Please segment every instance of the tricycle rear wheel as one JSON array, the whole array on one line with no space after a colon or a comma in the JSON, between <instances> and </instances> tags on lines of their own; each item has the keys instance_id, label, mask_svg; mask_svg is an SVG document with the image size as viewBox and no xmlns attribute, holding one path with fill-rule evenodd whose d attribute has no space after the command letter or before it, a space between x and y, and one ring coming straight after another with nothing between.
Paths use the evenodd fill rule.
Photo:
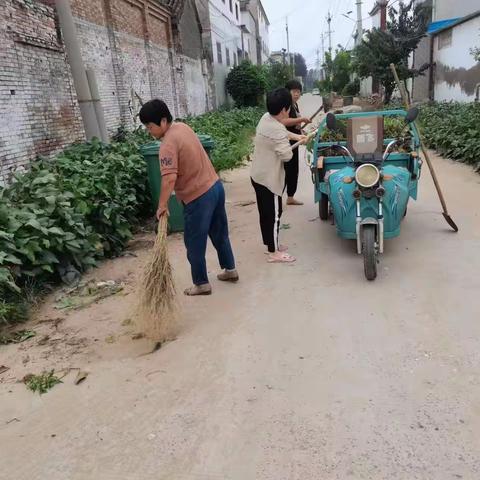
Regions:
<instances>
[{"instance_id":1,"label":"tricycle rear wheel","mask_svg":"<svg viewBox=\"0 0 480 480\"><path fill-rule=\"evenodd\" d=\"M377 251L375 243L376 243L376 230L375 225L365 225L362 229L362 246L364 261L364 269L367 280L372 281L376 279L377 275Z\"/></svg>"},{"instance_id":2,"label":"tricycle rear wheel","mask_svg":"<svg viewBox=\"0 0 480 480\"><path fill-rule=\"evenodd\" d=\"M328 220L329 216L329 204L328 195L321 192L321 196L319 202L319 216L321 220Z\"/></svg>"}]
</instances>

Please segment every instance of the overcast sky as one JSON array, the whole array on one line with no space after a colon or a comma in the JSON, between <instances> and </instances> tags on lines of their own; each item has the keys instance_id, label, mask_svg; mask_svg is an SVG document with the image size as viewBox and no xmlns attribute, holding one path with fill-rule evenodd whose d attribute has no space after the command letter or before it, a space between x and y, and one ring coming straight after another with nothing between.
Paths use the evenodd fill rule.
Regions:
<instances>
[{"instance_id":1,"label":"overcast sky","mask_svg":"<svg viewBox=\"0 0 480 480\"><path fill-rule=\"evenodd\" d=\"M265 9L270 22L270 51L276 51L287 47L285 25L285 18L288 14L290 38L290 50L301 53L305 57L308 68L314 68L316 60L316 49L321 47L321 34L328 31L326 19L329 9L333 18L331 24L332 32L332 47L334 50L338 43L350 47L354 44L352 35L356 26L354 22L341 15L351 10L350 18L356 19L356 0L262 0ZM375 4L375 0L363 0L362 9L362 15L364 19L364 28L369 28L368 14ZM328 49L328 39L325 38L325 49Z\"/></svg>"}]
</instances>

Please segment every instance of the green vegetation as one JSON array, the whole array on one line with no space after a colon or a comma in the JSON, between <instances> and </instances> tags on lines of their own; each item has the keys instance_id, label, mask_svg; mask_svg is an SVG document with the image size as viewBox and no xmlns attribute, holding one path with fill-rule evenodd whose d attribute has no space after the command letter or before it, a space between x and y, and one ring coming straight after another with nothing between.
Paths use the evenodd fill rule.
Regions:
<instances>
[{"instance_id":1,"label":"green vegetation","mask_svg":"<svg viewBox=\"0 0 480 480\"><path fill-rule=\"evenodd\" d=\"M430 105L424 105L420 110L420 119L423 135L428 146L449 158L473 165L477 171L480 171L480 103L435 103Z\"/></svg>"},{"instance_id":2,"label":"green vegetation","mask_svg":"<svg viewBox=\"0 0 480 480\"><path fill-rule=\"evenodd\" d=\"M254 65L249 61L243 61L242 63L231 70L226 80L226 87L227 91L232 97L237 107L254 107L259 105L266 89L266 79L262 67Z\"/></svg>"},{"instance_id":3,"label":"green vegetation","mask_svg":"<svg viewBox=\"0 0 480 480\"><path fill-rule=\"evenodd\" d=\"M292 78L292 71L290 66L286 64L282 63L274 62L270 62L263 66L264 70L267 84L267 91L273 90L277 88L281 88L285 87L286 83Z\"/></svg>"},{"instance_id":4,"label":"green vegetation","mask_svg":"<svg viewBox=\"0 0 480 480\"><path fill-rule=\"evenodd\" d=\"M54 375L54 369L49 372L44 372L39 375L28 375L23 379L28 389L35 393L44 394L56 385L62 383L60 379Z\"/></svg>"},{"instance_id":5,"label":"green vegetation","mask_svg":"<svg viewBox=\"0 0 480 480\"><path fill-rule=\"evenodd\" d=\"M97 140L72 146L51 160L41 159L33 163L30 171L17 176L9 187L0 190L0 326L16 323L27 317L27 296L41 285L77 282L82 272L95 265L101 259L118 255L131 237L134 229L151 211L145 163L139 152L139 146L152 140L143 130L132 133L122 133L121 138L107 146ZM217 171L240 165L251 149L251 137L263 111L257 107L210 113L185 120L197 133L212 135L216 145L212 160Z\"/></svg>"},{"instance_id":6,"label":"green vegetation","mask_svg":"<svg viewBox=\"0 0 480 480\"><path fill-rule=\"evenodd\" d=\"M256 126L264 112L262 108L246 108L242 109L234 109L226 111L218 111L209 113L196 117L191 117L184 120L189 124L197 134L206 134L212 136L215 142L215 147L212 153L212 161L217 171L235 168L242 164L245 158L251 151L252 145L251 138L254 134Z\"/></svg>"},{"instance_id":7,"label":"green vegetation","mask_svg":"<svg viewBox=\"0 0 480 480\"><path fill-rule=\"evenodd\" d=\"M391 63L396 65L399 77L403 80L421 75L430 66L427 64L418 69L409 68L408 59L426 33L431 8L420 2L414 5L414 1L400 3L397 8L393 6L389 8L389 19L386 32L376 28L368 31L361 43L353 50L354 63L354 69L361 78L373 77L381 83L385 90L385 103L388 104L395 88L395 81L390 68Z\"/></svg>"}]
</instances>

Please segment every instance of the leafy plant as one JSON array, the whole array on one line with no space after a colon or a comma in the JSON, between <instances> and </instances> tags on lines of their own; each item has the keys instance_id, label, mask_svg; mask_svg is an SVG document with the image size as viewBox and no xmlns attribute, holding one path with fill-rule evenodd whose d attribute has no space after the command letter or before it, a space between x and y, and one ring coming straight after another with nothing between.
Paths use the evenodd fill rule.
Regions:
<instances>
[{"instance_id":1,"label":"leafy plant","mask_svg":"<svg viewBox=\"0 0 480 480\"><path fill-rule=\"evenodd\" d=\"M241 64L233 68L227 76L226 85L227 92L231 95L234 100L237 107L253 107L259 105L260 100L265 92L266 85L266 81L263 70L249 61L243 61Z\"/></svg>"},{"instance_id":2,"label":"leafy plant","mask_svg":"<svg viewBox=\"0 0 480 480\"><path fill-rule=\"evenodd\" d=\"M24 382L29 390L35 393L44 394L56 385L62 383L63 383L58 377L54 375L54 369L49 372L44 372L39 375L28 375L24 378Z\"/></svg>"},{"instance_id":3,"label":"leafy plant","mask_svg":"<svg viewBox=\"0 0 480 480\"><path fill-rule=\"evenodd\" d=\"M27 312L25 297L27 292L37 286L57 283L61 280L68 284L78 282L81 273L105 257L112 257L121 252L130 238L135 227L151 210L145 163L139 152L139 146L152 140L143 128L132 133L125 132L108 146L96 141L72 146L52 160L41 159L33 163L29 172L15 177L13 183L0 191L0 325L8 325L25 319ZM198 134L212 135L216 145L212 155L212 161L217 171L238 166L251 151L251 137L263 111L257 107L214 112L185 119Z\"/></svg>"},{"instance_id":4,"label":"leafy plant","mask_svg":"<svg viewBox=\"0 0 480 480\"><path fill-rule=\"evenodd\" d=\"M473 165L480 172L480 103L451 103L438 103L422 106L420 114L420 120L422 127L422 132L428 147L438 150L441 154L458 161Z\"/></svg>"},{"instance_id":5,"label":"leafy plant","mask_svg":"<svg viewBox=\"0 0 480 480\"><path fill-rule=\"evenodd\" d=\"M267 91L270 91L279 88L285 87L286 83L290 80L292 76L292 72L290 66L286 64L282 63L274 62L270 61L270 62L263 66L267 83L266 84Z\"/></svg>"},{"instance_id":6,"label":"leafy plant","mask_svg":"<svg viewBox=\"0 0 480 480\"><path fill-rule=\"evenodd\" d=\"M352 71L351 60L351 53L340 46L332 60L332 54L328 51L325 55L325 66L326 80L323 81L322 90L340 92L342 92L345 87L349 82Z\"/></svg>"},{"instance_id":7,"label":"leafy plant","mask_svg":"<svg viewBox=\"0 0 480 480\"><path fill-rule=\"evenodd\" d=\"M0 344L6 345L13 343L21 343L27 340L36 336L36 332L31 330L21 330L8 335L0 335Z\"/></svg>"},{"instance_id":8,"label":"leafy plant","mask_svg":"<svg viewBox=\"0 0 480 480\"><path fill-rule=\"evenodd\" d=\"M389 102L395 88L395 80L390 69L391 62L396 65L399 77L403 80L421 75L430 66L426 64L419 69L413 69L409 68L408 60L417 47L422 38L426 35L427 26L430 19L431 7L419 2L415 4L411 0L407 3L400 3L398 10L392 6L389 10L389 19L386 32L376 28L369 31L361 42L354 50L353 54L354 60L353 65L355 70L361 78L372 77L380 81L385 91L385 104Z\"/></svg>"},{"instance_id":9,"label":"leafy plant","mask_svg":"<svg viewBox=\"0 0 480 480\"><path fill-rule=\"evenodd\" d=\"M257 124L264 112L261 108L245 108L243 109L233 109L221 112L218 111L209 113L196 117L190 117L183 120L189 124L197 134L204 134L212 136L215 142L215 146L211 158L214 166L217 171L234 168L240 165L244 159L251 151L252 145L251 138L254 133Z\"/></svg>"},{"instance_id":10,"label":"leafy plant","mask_svg":"<svg viewBox=\"0 0 480 480\"><path fill-rule=\"evenodd\" d=\"M359 94L360 90L360 81L357 77L356 79L346 84L342 91L342 95L347 96L355 96Z\"/></svg>"}]
</instances>

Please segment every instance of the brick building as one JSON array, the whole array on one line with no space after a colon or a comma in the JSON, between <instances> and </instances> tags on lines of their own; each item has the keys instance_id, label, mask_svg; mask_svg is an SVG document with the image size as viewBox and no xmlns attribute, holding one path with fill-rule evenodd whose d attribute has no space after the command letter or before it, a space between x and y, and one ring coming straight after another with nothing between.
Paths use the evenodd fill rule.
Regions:
<instances>
[{"instance_id":1,"label":"brick building","mask_svg":"<svg viewBox=\"0 0 480 480\"><path fill-rule=\"evenodd\" d=\"M206 14L200 10L203 3L187 0L70 0L85 69L93 69L96 75L108 133L113 134L121 127L132 128L135 124L140 99L147 100L153 97L164 98L176 116L201 113L214 107L215 92L212 78L211 53L203 45L203 29L200 18ZM70 67L63 43L53 0L1 0L0 21L0 183L8 182L12 172L23 168L39 155L52 155L73 142L83 140L85 135Z\"/></svg>"}]
</instances>

